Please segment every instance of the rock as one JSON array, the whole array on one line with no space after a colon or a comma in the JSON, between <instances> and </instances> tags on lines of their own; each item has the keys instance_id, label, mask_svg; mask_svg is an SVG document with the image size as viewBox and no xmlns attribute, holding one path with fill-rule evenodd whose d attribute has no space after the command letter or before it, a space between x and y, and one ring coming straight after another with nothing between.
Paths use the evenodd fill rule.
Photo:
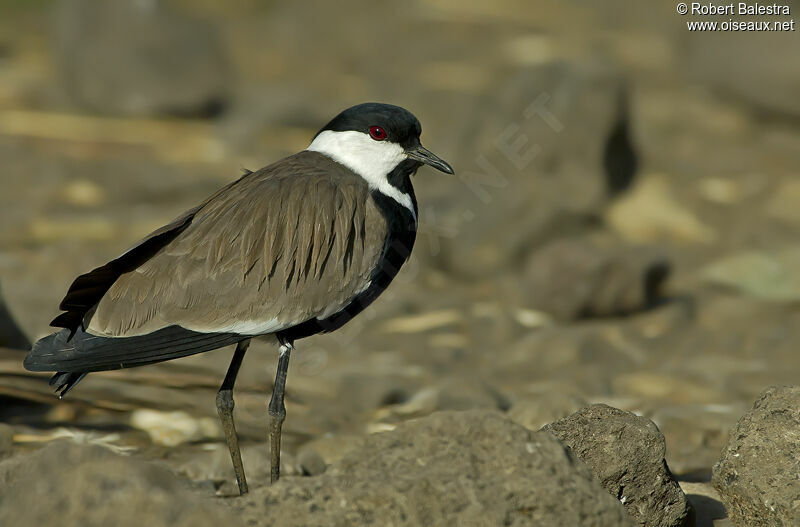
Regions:
<instances>
[{"instance_id":1,"label":"rock","mask_svg":"<svg viewBox=\"0 0 800 527\"><path fill-rule=\"evenodd\" d=\"M800 51L800 44L794 31L762 32L720 32L710 39L703 33L689 34L682 37L687 44L685 48L685 60L681 60L693 78L710 86L723 95L738 99L759 110L782 115L800 116L800 102L796 96L800 83L800 63L795 59ZM790 20L789 16L777 16L769 19L782 22ZM795 3L792 7L792 12L799 7ZM743 75L743 70L749 74Z\"/></svg>"},{"instance_id":2,"label":"rock","mask_svg":"<svg viewBox=\"0 0 800 527\"><path fill-rule=\"evenodd\" d=\"M697 183L697 190L703 198L710 202L725 205L734 205L742 201L745 197L749 197L753 192L752 188L748 188L742 183L731 178L715 177L707 177L700 179Z\"/></svg>"},{"instance_id":3,"label":"rock","mask_svg":"<svg viewBox=\"0 0 800 527\"><path fill-rule=\"evenodd\" d=\"M647 249L635 248L604 247L585 238L573 238L556 241L535 252L528 261L525 271L526 285L529 289L533 307L544 311L558 319L565 320L587 317L597 317L627 314L652 307L659 300L665 280L669 277L670 265L666 259Z\"/></svg>"},{"instance_id":4,"label":"rock","mask_svg":"<svg viewBox=\"0 0 800 527\"><path fill-rule=\"evenodd\" d=\"M668 178L660 174L651 174L640 179L632 190L609 207L604 213L604 219L612 229L625 239L637 243L653 242L666 240L679 242L708 243L715 241L719 236L711 226L705 224L690 210L681 204L671 188Z\"/></svg>"},{"instance_id":5,"label":"rock","mask_svg":"<svg viewBox=\"0 0 800 527\"><path fill-rule=\"evenodd\" d=\"M540 525L572 527L632 525L619 503L605 492L583 464L575 458L549 433L528 431L492 411L468 411L464 412L442 412L400 425L393 431L369 436L360 450L351 452L321 475L313 478L284 479L277 485L254 489L250 495L234 504L240 517L254 525L315 525L338 526L385 525Z\"/></svg>"},{"instance_id":6,"label":"rock","mask_svg":"<svg viewBox=\"0 0 800 527\"><path fill-rule=\"evenodd\" d=\"M714 404L723 402L726 397L725 393L719 388L710 384L706 380L689 378L685 375L672 375L660 372L639 371L639 372L626 373L615 376L611 383L614 394L629 397L636 397L656 401L684 404L700 402Z\"/></svg>"},{"instance_id":7,"label":"rock","mask_svg":"<svg viewBox=\"0 0 800 527\"><path fill-rule=\"evenodd\" d=\"M321 457L326 466L337 462L349 452L360 449L364 440L364 436L358 435L332 434L328 434L314 439L302 445L301 449L307 449L312 450Z\"/></svg>"},{"instance_id":8,"label":"rock","mask_svg":"<svg viewBox=\"0 0 800 527\"><path fill-rule=\"evenodd\" d=\"M141 408L133 411L130 416L130 425L147 433L155 444L172 447L185 443L207 439L215 439L221 436L218 420L210 417L196 417L182 411L163 412L146 408Z\"/></svg>"},{"instance_id":9,"label":"rock","mask_svg":"<svg viewBox=\"0 0 800 527\"><path fill-rule=\"evenodd\" d=\"M719 461L714 467L712 483L718 491L732 521L736 526L759 527L792 526L800 524L800 443L797 439L800 434L800 386L783 386L768 388L755 402L752 409L741 418L732 433Z\"/></svg>"},{"instance_id":10,"label":"rock","mask_svg":"<svg viewBox=\"0 0 800 527\"><path fill-rule=\"evenodd\" d=\"M587 404L585 400L572 394L560 392L542 393L539 397L515 401L508 412L508 418L530 430L538 430L545 425L574 413Z\"/></svg>"},{"instance_id":11,"label":"rock","mask_svg":"<svg viewBox=\"0 0 800 527\"><path fill-rule=\"evenodd\" d=\"M0 525L56 525L67 527L113 525L123 527L135 527L143 525L167 525L183 527L193 526L240 525L237 519L225 514L218 504L193 497L171 472L154 464L112 454L108 450L95 446L80 446L68 441L57 441L34 453L9 459L0 464Z\"/></svg>"},{"instance_id":12,"label":"rock","mask_svg":"<svg viewBox=\"0 0 800 527\"><path fill-rule=\"evenodd\" d=\"M702 271L703 279L713 284L736 290L749 296L764 300L795 302L800 299L800 248L787 248L782 250L758 251L748 251L734 254L713 262Z\"/></svg>"},{"instance_id":13,"label":"rock","mask_svg":"<svg viewBox=\"0 0 800 527\"><path fill-rule=\"evenodd\" d=\"M496 85L484 90L483 99L472 103L463 123L453 122L450 126L464 131L459 137L458 150L452 157L461 161L456 171L461 184L455 186L449 181L423 182L426 199L420 232L436 250L432 256L441 267L466 276L485 276L514 264L533 248L564 234L584 231L608 200L609 196L628 186L635 171L635 156L627 130L626 100L623 77L616 66L594 59L574 62L552 61L521 69L495 79Z\"/></svg>"},{"instance_id":14,"label":"rock","mask_svg":"<svg viewBox=\"0 0 800 527\"><path fill-rule=\"evenodd\" d=\"M786 179L778 183L777 188L773 191L771 196L764 205L764 212L769 215L795 225L800 224L800 209L797 205L800 201L800 181L793 179Z\"/></svg>"},{"instance_id":15,"label":"rock","mask_svg":"<svg viewBox=\"0 0 800 527\"><path fill-rule=\"evenodd\" d=\"M100 0L61 0L56 8L53 46L67 95L78 105L91 111L114 115L148 116L159 115L208 116L219 112L227 99L229 76L227 60L216 31L211 25L174 8L174 3L157 0L140 1L126 0L111 3Z\"/></svg>"},{"instance_id":16,"label":"rock","mask_svg":"<svg viewBox=\"0 0 800 527\"><path fill-rule=\"evenodd\" d=\"M31 344L27 337L19 327L5 302L2 293L0 289L0 347L16 348L22 350L30 350Z\"/></svg>"},{"instance_id":17,"label":"rock","mask_svg":"<svg viewBox=\"0 0 800 527\"><path fill-rule=\"evenodd\" d=\"M325 462L321 455L311 448L302 448L298 454L297 461L300 473L307 476L315 476L324 473L327 467Z\"/></svg>"},{"instance_id":18,"label":"rock","mask_svg":"<svg viewBox=\"0 0 800 527\"><path fill-rule=\"evenodd\" d=\"M40 243L51 244L64 239L80 242L106 242L115 238L119 233L118 226L107 218L99 215L87 215L85 216L66 216L58 218L35 218L28 224L28 234L31 239Z\"/></svg>"},{"instance_id":19,"label":"rock","mask_svg":"<svg viewBox=\"0 0 800 527\"><path fill-rule=\"evenodd\" d=\"M171 467L178 473L195 482L211 481L215 483L225 483L230 485L231 490L236 490L236 483L229 452L226 443L218 443L212 450L193 451L187 455L180 456L181 450L177 450L178 454L174 452L168 461ZM269 481L270 471L269 446L264 443L252 444L240 443L241 453L248 483L255 484ZM292 475L298 473L294 468L294 459L290 452L283 452L281 458L281 475Z\"/></svg>"},{"instance_id":20,"label":"rock","mask_svg":"<svg viewBox=\"0 0 800 527\"><path fill-rule=\"evenodd\" d=\"M665 460L666 447L664 437L653 422L643 417L601 404L595 404L587 407L574 414L542 428L552 433L571 449L587 465L606 490L623 504L628 514L643 526L680 527L693 525L693 516L691 506L670 472Z\"/></svg>"},{"instance_id":21,"label":"rock","mask_svg":"<svg viewBox=\"0 0 800 527\"><path fill-rule=\"evenodd\" d=\"M62 187L61 196L64 201L73 206L81 208L91 208L96 207L104 203L106 199L106 194L104 188L92 181L84 178L80 178L69 182Z\"/></svg>"}]
</instances>

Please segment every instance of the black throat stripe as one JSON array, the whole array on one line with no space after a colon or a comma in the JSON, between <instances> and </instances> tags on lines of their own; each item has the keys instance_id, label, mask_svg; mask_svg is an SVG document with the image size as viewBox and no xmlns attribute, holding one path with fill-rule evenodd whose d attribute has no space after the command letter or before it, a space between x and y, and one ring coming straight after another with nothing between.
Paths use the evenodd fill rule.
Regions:
<instances>
[{"instance_id":1,"label":"black throat stripe","mask_svg":"<svg viewBox=\"0 0 800 527\"><path fill-rule=\"evenodd\" d=\"M278 338L283 338L290 342L316 334L330 332L340 328L369 306L388 286L408 259L415 243L417 227L416 223L417 203L409 177L411 172L407 172L404 177L408 182L396 187L410 195L414 210L413 212L390 197L376 190L372 191L371 195L387 223L387 235L382 254L377 265L372 274L369 287L358 295L342 310L322 320L312 319L277 333Z\"/></svg>"}]
</instances>

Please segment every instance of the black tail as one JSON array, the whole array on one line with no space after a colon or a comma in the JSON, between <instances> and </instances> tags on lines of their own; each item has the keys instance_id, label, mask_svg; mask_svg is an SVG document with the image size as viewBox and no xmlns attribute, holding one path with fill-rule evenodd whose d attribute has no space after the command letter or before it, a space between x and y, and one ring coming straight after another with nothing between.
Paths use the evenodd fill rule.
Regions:
<instances>
[{"instance_id":1,"label":"black tail","mask_svg":"<svg viewBox=\"0 0 800 527\"><path fill-rule=\"evenodd\" d=\"M49 381L49 385L55 387L54 389L60 400L64 398L71 389L81 381L89 372L57 372Z\"/></svg>"},{"instance_id":2,"label":"black tail","mask_svg":"<svg viewBox=\"0 0 800 527\"><path fill-rule=\"evenodd\" d=\"M24 367L30 371L57 371L49 382L62 397L79 382L88 372L112 370L145 365L187 356L233 344L250 337L231 333L198 333L176 326L170 326L149 334L129 337L104 337L88 334L80 326L71 338L69 329L62 330L37 341L24 360Z\"/></svg>"}]
</instances>

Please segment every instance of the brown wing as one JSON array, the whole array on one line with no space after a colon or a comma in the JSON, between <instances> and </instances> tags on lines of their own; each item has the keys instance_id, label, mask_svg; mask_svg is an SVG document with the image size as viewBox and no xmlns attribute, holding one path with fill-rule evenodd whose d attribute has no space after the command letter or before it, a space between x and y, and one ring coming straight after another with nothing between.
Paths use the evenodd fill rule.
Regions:
<instances>
[{"instance_id":1,"label":"brown wing","mask_svg":"<svg viewBox=\"0 0 800 527\"><path fill-rule=\"evenodd\" d=\"M151 233L120 256L104 265L80 276L74 280L59 307L65 311L54 319L50 325L69 329L73 335L78 328L90 315L96 305L120 276L135 269L148 260L169 243L191 223L196 212L218 196L229 191L230 187L234 186L243 180L252 171L247 171L243 177L219 190L200 205L185 212L168 224Z\"/></svg>"},{"instance_id":2,"label":"brown wing","mask_svg":"<svg viewBox=\"0 0 800 527\"><path fill-rule=\"evenodd\" d=\"M106 293L121 274L131 271L146 261L172 240L190 224L198 207L186 212L172 222L149 235L119 257L98 268L79 276L74 280L59 307L65 311L52 320L50 326L68 328L73 334L88 314Z\"/></svg>"},{"instance_id":3,"label":"brown wing","mask_svg":"<svg viewBox=\"0 0 800 527\"><path fill-rule=\"evenodd\" d=\"M156 254L133 270L120 275L100 301L88 327L90 333L107 336L129 336L146 334L174 324L199 332L269 333L295 325L311 318L327 316L341 309L357 294L368 286L371 273L382 254L386 230L385 221L370 197L370 191L364 180L321 154L303 152L244 177L216 194L195 211L191 222Z\"/></svg>"}]
</instances>

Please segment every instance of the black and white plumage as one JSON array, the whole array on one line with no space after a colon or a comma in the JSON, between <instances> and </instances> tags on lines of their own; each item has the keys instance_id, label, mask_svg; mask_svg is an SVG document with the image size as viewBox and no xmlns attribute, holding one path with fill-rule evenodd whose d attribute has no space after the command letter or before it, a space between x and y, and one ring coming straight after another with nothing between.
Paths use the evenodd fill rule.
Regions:
<instances>
[{"instance_id":1,"label":"black and white plumage","mask_svg":"<svg viewBox=\"0 0 800 527\"><path fill-rule=\"evenodd\" d=\"M283 383L294 340L340 328L365 308L387 287L412 252L417 226L417 205L410 178L423 163L452 174L452 167L420 145L421 125L411 113L397 106L368 103L345 110L319 131L306 150L239 178L110 262L76 279L59 307L64 311L51 324L63 330L38 341L23 362L30 371L57 371L51 380L63 396L89 372L133 367L191 355L236 343L234 358L217 401L242 492L247 490L231 418L233 383L250 337L272 335L281 344L278 377L269 410L274 422L283 420ZM272 435L273 463L279 451L280 422Z\"/></svg>"}]
</instances>

